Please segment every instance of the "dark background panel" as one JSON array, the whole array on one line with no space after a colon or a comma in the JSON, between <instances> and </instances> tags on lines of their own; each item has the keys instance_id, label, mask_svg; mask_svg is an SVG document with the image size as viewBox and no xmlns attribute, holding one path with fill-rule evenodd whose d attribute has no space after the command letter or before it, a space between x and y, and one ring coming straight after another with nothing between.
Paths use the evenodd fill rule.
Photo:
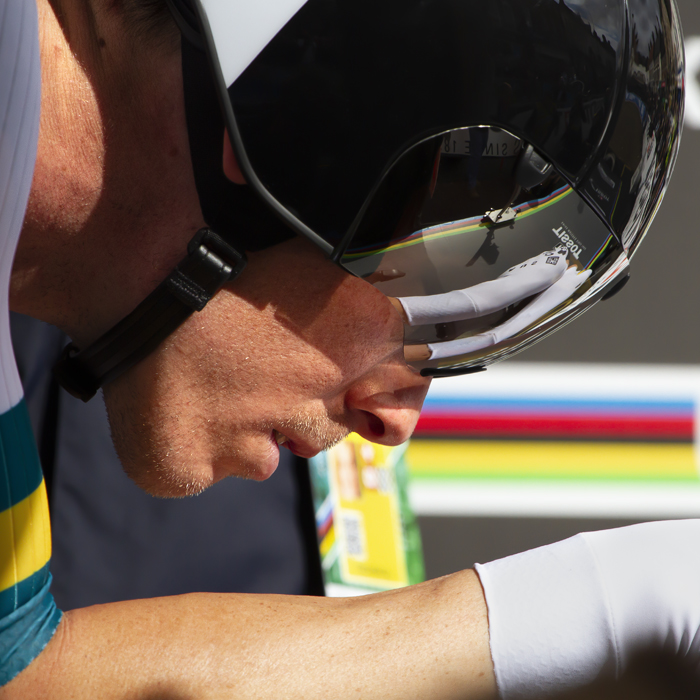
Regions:
<instances>
[{"instance_id":1,"label":"dark background panel","mask_svg":"<svg viewBox=\"0 0 700 700\"><path fill-rule=\"evenodd\" d=\"M471 567L476 563L483 563L567 538L580 532L606 529L634 524L641 521L625 519L548 518L462 517L423 517L418 518L422 535L427 578L433 578Z\"/></svg>"}]
</instances>

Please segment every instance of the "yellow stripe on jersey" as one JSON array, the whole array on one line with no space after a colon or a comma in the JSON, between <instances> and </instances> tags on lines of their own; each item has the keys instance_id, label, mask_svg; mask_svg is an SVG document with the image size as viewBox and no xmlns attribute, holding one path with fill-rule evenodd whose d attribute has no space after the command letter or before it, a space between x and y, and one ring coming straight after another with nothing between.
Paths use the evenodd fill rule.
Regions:
<instances>
[{"instance_id":1,"label":"yellow stripe on jersey","mask_svg":"<svg viewBox=\"0 0 700 700\"><path fill-rule=\"evenodd\" d=\"M26 579L46 565L51 555L51 540L49 514L45 484L43 479L38 488L27 497L10 508L0 513L0 592L5 590Z\"/></svg>"}]
</instances>

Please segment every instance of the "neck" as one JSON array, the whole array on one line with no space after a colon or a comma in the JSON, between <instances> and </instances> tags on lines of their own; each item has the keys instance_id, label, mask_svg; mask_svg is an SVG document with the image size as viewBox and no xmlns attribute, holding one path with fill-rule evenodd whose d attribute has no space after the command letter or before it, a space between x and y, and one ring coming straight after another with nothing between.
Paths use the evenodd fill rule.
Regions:
<instances>
[{"instance_id":1,"label":"neck","mask_svg":"<svg viewBox=\"0 0 700 700\"><path fill-rule=\"evenodd\" d=\"M202 222L192 176L184 115L178 44L145 40L129 29L129 21L112 6L69 0L60 5L38 0L43 94L38 154L29 204L13 270L10 308L59 326L81 345L92 341L135 307L168 273L183 254L187 241Z\"/></svg>"}]
</instances>

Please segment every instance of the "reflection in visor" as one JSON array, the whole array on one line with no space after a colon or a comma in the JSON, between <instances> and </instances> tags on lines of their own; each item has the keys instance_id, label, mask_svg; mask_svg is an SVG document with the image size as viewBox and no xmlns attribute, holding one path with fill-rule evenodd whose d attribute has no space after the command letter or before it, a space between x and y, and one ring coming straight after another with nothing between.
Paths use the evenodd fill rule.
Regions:
<instances>
[{"instance_id":1,"label":"reflection in visor","mask_svg":"<svg viewBox=\"0 0 700 700\"><path fill-rule=\"evenodd\" d=\"M545 290L557 282L567 269L567 252L565 247L555 251L547 251L508 270L493 281L484 282L469 288L433 295L398 298L404 310L407 324L411 326L471 319L494 312Z\"/></svg>"},{"instance_id":2,"label":"reflection in visor","mask_svg":"<svg viewBox=\"0 0 700 700\"><path fill-rule=\"evenodd\" d=\"M444 342L421 345L407 345L405 351L406 359L411 362L433 359L447 359L473 353L488 348L513 336L544 317L572 296L590 276L591 270L580 272L573 266L566 270L562 277L537 296L523 309L493 330L466 337ZM521 299L514 298L513 302L504 302L503 308ZM520 291L514 290L514 297L522 297ZM404 299L398 299L403 306Z\"/></svg>"},{"instance_id":3,"label":"reflection in visor","mask_svg":"<svg viewBox=\"0 0 700 700\"><path fill-rule=\"evenodd\" d=\"M405 358L419 370L482 366L500 349L501 355L522 346L542 324L581 298L624 252L616 238L574 189L540 157L513 135L496 128L472 127L427 140L401 157L381 182L340 262L345 268L370 282L388 296L405 321Z\"/></svg>"}]
</instances>

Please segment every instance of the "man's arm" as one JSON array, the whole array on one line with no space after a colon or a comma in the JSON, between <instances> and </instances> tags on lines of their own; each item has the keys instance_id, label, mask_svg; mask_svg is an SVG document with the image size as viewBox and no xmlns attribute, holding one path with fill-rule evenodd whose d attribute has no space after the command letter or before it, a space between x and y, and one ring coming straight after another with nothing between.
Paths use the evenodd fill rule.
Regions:
<instances>
[{"instance_id":1,"label":"man's arm","mask_svg":"<svg viewBox=\"0 0 700 700\"><path fill-rule=\"evenodd\" d=\"M335 599L268 595L198 594L109 604L68 612L46 650L24 671L0 692L2 700L59 699L68 698L196 700L214 698L328 699L355 698L410 699L496 697L496 689L489 647L487 612L482 589L476 574L470 570L404 589L350 599Z\"/></svg>"}]
</instances>

